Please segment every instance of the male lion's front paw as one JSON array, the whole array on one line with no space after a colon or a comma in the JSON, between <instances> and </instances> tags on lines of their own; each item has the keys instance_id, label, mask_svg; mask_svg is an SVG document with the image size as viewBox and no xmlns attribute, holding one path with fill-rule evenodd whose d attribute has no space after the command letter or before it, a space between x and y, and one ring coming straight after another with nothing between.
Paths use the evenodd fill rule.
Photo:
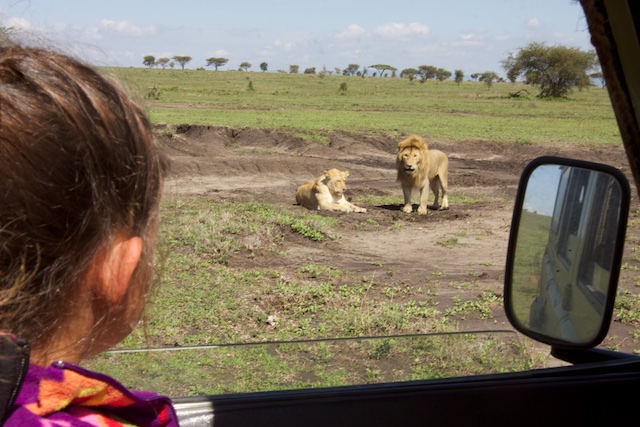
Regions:
<instances>
[{"instance_id":1,"label":"male lion's front paw","mask_svg":"<svg viewBox=\"0 0 640 427\"><path fill-rule=\"evenodd\" d=\"M427 207L422 205L418 207L418 214L426 214L427 212Z\"/></svg>"},{"instance_id":2,"label":"male lion's front paw","mask_svg":"<svg viewBox=\"0 0 640 427\"><path fill-rule=\"evenodd\" d=\"M401 208L402 212L407 213L411 213L412 211L412 205L410 204L406 204L408 205L404 205L402 209Z\"/></svg>"},{"instance_id":3,"label":"male lion's front paw","mask_svg":"<svg viewBox=\"0 0 640 427\"><path fill-rule=\"evenodd\" d=\"M358 207L355 211L355 212L360 213L366 213L367 211L367 209L365 208L360 208Z\"/></svg>"}]
</instances>

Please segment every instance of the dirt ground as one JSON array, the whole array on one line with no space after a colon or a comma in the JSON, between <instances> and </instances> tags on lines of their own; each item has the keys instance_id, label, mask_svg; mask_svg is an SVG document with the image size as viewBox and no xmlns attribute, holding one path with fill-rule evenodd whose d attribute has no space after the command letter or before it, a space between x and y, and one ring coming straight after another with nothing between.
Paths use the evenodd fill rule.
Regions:
<instances>
[{"instance_id":1,"label":"dirt ground","mask_svg":"<svg viewBox=\"0 0 640 427\"><path fill-rule=\"evenodd\" d=\"M366 213L324 213L345 222L349 226L341 227L341 241L317 243L301 237L284 239L285 250L278 254L250 257L240 253L228 263L232 268L255 267L294 268L311 263L324 264L345 270L355 278L373 276L389 284L405 287L435 286L441 310L451 305L452 295L471 300L486 291L502 296L506 252L514 199L520 174L529 161L541 155L553 155L602 162L618 167L632 180L622 145L603 149L569 147L560 144L544 147L533 145L509 145L481 141L449 142L428 139L430 147L442 150L450 157L449 181L450 209L445 211L429 211L427 215L403 214L399 205L373 205L363 202L363 196L401 196L402 190L396 181L395 152L397 144L405 135L394 138L384 135L339 132L329 133L330 144L304 140L287 133L249 128L231 128L196 126L180 126L174 129L159 129L164 146L172 161L171 175L166 188L168 196L192 194L209 197L213 200L256 200L280 204L292 210L305 210L295 204L295 191L301 183L321 175L324 170L334 168L349 171L347 196L354 203L367 209ZM630 352L640 348L640 343L631 336L635 326L614 322L604 345ZM500 304L495 304L493 318L487 321L469 318L460 320L461 329L511 329ZM631 248L638 244L638 230L629 229L625 263L636 265ZM623 272L620 287L629 289L636 295L638 273ZM633 185L630 223L637 215L637 193ZM478 201L471 203L456 202L456 197ZM457 244L446 246L441 243L456 238ZM430 278L440 276L437 286Z\"/></svg>"}]
</instances>

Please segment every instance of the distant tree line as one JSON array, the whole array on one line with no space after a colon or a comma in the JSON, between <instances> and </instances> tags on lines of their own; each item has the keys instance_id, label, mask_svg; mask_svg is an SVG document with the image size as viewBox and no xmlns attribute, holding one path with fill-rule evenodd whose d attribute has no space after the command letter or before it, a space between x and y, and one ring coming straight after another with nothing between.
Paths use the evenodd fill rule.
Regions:
<instances>
[{"instance_id":1,"label":"distant tree line","mask_svg":"<svg viewBox=\"0 0 640 427\"><path fill-rule=\"evenodd\" d=\"M519 80L539 88L539 97L565 97L575 88L580 90L591 85L594 79L599 79L604 87L604 80L599 68L598 60L594 51L584 51L578 48L559 45L551 46L538 42L532 42L507 56L501 63L508 80L513 83ZM464 75L463 70L455 70L453 74L448 70L430 65L421 65L416 68L408 68L400 71L400 77L412 80L418 79L422 83L431 80L443 81L452 77L457 84L463 83ZM374 77L396 77L397 68L387 64L374 64L361 70L359 64L348 64L346 68L329 71L324 66L319 76L333 73L348 76L368 76L370 67L376 71L370 74ZM159 66L163 68L169 67L173 68L178 63L183 70L193 57L177 55L170 58L166 57L156 58L151 55L143 56L143 65L150 67ZM470 74L470 78L475 81L484 82L489 89L494 82L504 82L503 78L493 71ZM0 26L0 44L10 42L12 34L18 31L12 27ZM229 59L212 57L206 60L206 66L212 66L217 70L228 63ZM238 70L247 71L253 66L247 61L240 63ZM289 68L289 73L295 74L299 73L299 65L292 64ZM304 70L304 74L316 74L316 67L309 67ZM268 62L262 62L259 69L264 72L268 70Z\"/></svg>"},{"instance_id":2,"label":"distant tree line","mask_svg":"<svg viewBox=\"0 0 640 427\"><path fill-rule=\"evenodd\" d=\"M171 58L159 58L157 61L154 56L148 55L143 58L143 65L148 66L146 67L162 66L163 70L167 65L173 68L177 62L182 67L180 68L184 69L187 63L193 59L189 56L174 56L170 59Z\"/></svg>"},{"instance_id":3,"label":"distant tree line","mask_svg":"<svg viewBox=\"0 0 640 427\"><path fill-rule=\"evenodd\" d=\"M543 43L533 42L514 53L510 53L501 63L508 80L513 83L519 80L525 83L538 87L540 97L564 97L571 93L573 88L581 89L590 85L593 79L602 79L602 74L598 72L598 61L594 51L583 51L578 48L562 46L548 46ZM347 76L397 77L397 68L387 64L374 64L363 68L358 64L352 63L342 69L336 68L330 72L325 66L320 73L316 73L316 67L309 67L303 70L304 74L319 74L322 78L326 73ZM458 69L453 72L431 65L420 65L416 68L405 68L399 74L399 78L406 78L411 81L417 80L421 83L431 80L442 81L452 78L458 86L463 83L465 75L463 71ZM189 56L174 56L170 58L161 58L157 59L149 54L143 58L143 64L149 67L160 66L164 69L168 66L173 68L177 62L183 69L193 59ZM469 74L470 80L482 82L489 88L496 82L506 82L494 70ZM213 66L216 70L230 62L227 58L214 57L206 59L206 66ZM249 71L253 65L246 61L239 64L238 71ZM300 65L291 64L288 73L295 74L300 73ZM268 62L262 62L259 69L264 72L268 70Z\"/></svg>"}]
</instances>

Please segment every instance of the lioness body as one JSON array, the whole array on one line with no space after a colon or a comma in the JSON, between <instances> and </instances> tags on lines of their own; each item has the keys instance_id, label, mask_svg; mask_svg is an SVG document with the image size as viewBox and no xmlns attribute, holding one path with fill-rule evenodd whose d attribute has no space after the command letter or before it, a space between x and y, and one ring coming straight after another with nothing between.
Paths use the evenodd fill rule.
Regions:
<instances>
[{"instance_id":1,"label":"lioness body","mask_svg":"<svg viewBox=\"0 0 640 427\"><path fill-rule=\"evenodd\" d=\"M322 210L352 212L358 212L362 213L366 212L366 208L361 208L349 202L344 196L344 192L346 189L346 179L349 174L348 171L341 171L337 169L330 169L313 181L309 181L302 184L298 189L296 193L296 202L305 207L312 210Z\"/></svg>"},{"instance_id":2,"label":"lioness body","mask_svg":"<svg viewBox=\"0 0 640 427\"><path fill-rule=\"evenodd\" d=\"M420 136L412 135L398 144L398 152L396 161L397 171L397 179L402 185L404 200L403 212L408 213L412 211L411 197L414 188L420 191L420 198L418 213L424 215L427 211L427 203L430 187L436 197L430 209L448 209L448 158L442 151L428 148L427 144ZM440 205L439 201L440 192L442 196L442 201Z\"/></svg>"}]
</instances>

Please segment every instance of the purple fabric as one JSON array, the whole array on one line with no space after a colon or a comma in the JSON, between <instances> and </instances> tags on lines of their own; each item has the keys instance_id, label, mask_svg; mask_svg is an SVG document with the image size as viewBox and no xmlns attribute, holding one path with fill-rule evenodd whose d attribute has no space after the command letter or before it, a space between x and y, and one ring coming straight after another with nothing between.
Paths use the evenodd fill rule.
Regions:
<instances>
[{"instance_id":1,"label":"purple fabric","mask_svg":"<svg viewBox=\"0 0 640 427\"><path fill-rule=\"evenodd\" d=\"M62 362L57 362L48 367L30 364L28 372L11 413L3 425L7 427L52 426L80 427L109 426L114 427L128 425L159 427L178 427L178 421L170 399L151 392L131 391L115 380L105 375L89 371L74 365ZM46 402L40 402L40 398L51 395L49 405L53 404L56 408L46 408Z\"/></svg>"}]
</instances>

